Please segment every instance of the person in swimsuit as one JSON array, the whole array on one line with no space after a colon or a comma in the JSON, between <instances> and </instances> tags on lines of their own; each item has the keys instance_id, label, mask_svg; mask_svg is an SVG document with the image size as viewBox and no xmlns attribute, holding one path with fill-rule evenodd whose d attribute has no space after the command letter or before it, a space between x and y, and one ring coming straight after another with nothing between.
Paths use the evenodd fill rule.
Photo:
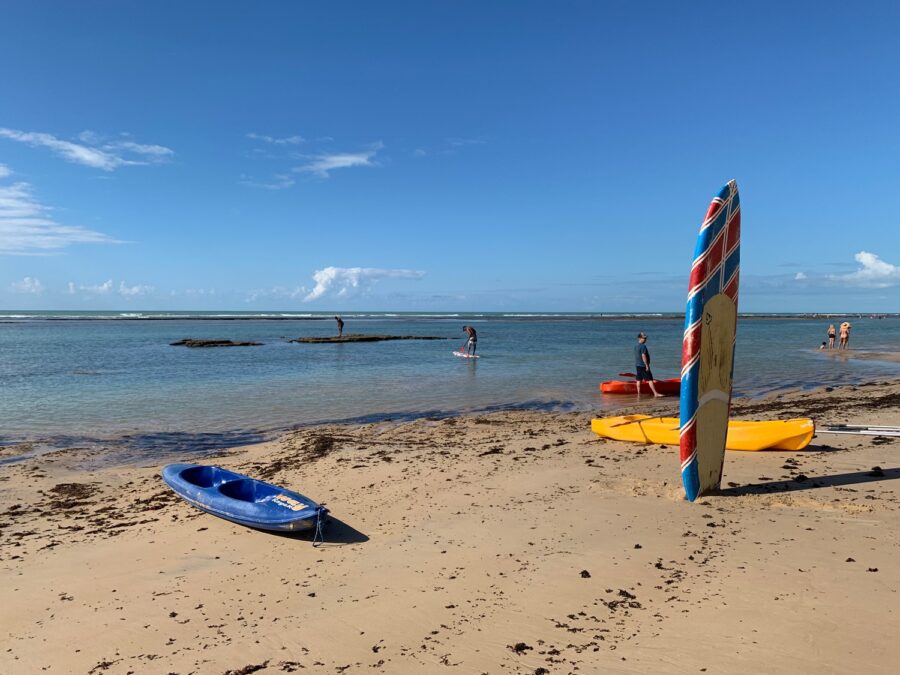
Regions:
<instances>
[{"instance_id":1,"label":"person in swimsuit","mask_svg":"<svg viewBox=\"0 0 900 675\"><path fill-rule=\"evenodd\" d=\"M337 324L338 332L338 337L341 337L343 329L344 323L340 316L336 316L334 317L335 319Z\"/></svg>"},{"instance_id":2,"label":"person in swimsuit","mask_svg":"<svg viewBox=\"0 0 900 675\"><path fill-rule=\"evenodd\" d=\"M834 324L830 324L827 331L828 343L828 349L835 349L835 344L836 332Z\"/></svg>"},{"instance_id":3,"label":"person in swimsuit","mask_svg":"<svg viewBox=\"0 0 900 675\"><path fill-rule=\"evenodd\" d=\"M636 390L639 396L640 394L642 381L646 381L651 391L655 397L662 397L655 388L653 375L650 369L650 358L649 351L646 345L647 335L642 332L638 333L638 344L634 346Z\"/></svg>"},{"instance_id":4,"label":"person in swimsuit","mask_svg":"<svg viewBox=\"0 0 900 675\"><path fill-rule=\"evenodd\" d=\"M840 326L840 334L839 349L848 349L850 329L851 329L851 324L848 322L843 322Z\"/></svg>"},{"instance_id":5,"label":"person in swimsuit","mask_svg":"<svg viewBox=\"0 0 900 675\"><path fill-rule=\"evenodd\" d=\"M464 346L466 354L475 355L477 344L477 334L475 329L471 326L463 325L463 331L467 334L468 338Z\"/></svg>"}]
</instances>

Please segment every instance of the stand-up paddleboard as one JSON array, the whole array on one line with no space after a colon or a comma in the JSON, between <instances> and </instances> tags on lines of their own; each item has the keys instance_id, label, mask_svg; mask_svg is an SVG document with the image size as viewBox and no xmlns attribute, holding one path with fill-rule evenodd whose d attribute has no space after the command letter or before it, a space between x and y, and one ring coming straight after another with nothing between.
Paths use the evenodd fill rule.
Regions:
<instances>
[{"instance_id":1,"label":"stand-up paddleboard","mask_svg":"<svg viewBox=\"0 0 900 675\"><path fill-rule=\"evenodd\" d=\"M457 351L452 351L453 355L458 357L465 358L471 358L475 359L480 358L480 355L468 354L463 352Z\"/></svg>"},{"instance_id":2,"label":"stand-up paddleboard","mask_svg":"<svg viewBox=\"0 0 900 675\"><path fill-rule=\"evenodd\" d=\"M683 342L680 402L680 451L682 479L688 501L693 501L699 496L718 489L721 481L731 396L738 292L740 236L740 202L736 182L732 179L712 201L699 232L690 275Z\"/></svg>"},{"instance_id":3,"label":"stand-up paddleboard","mask_svg":"<svg viewBox=\"0 0 900 675\"><path fill-rule=\"evenodd\" d=\"M900 437L900 427L896 426L856 425L851 425L839 424L825 427L819 430L824 433L864 435Z\"/></svg>"}]
</instances>

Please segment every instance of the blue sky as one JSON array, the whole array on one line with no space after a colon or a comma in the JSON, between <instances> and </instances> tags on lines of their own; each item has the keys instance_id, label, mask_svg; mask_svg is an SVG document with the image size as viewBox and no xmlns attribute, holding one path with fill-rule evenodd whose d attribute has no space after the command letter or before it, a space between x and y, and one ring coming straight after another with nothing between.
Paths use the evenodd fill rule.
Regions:
<instances>
[{"instance_id":1,"label":"blue sky","mask_svg":"<svg viewBox=\"0 0 900 675\"><path fill-rule=\"evenodd\" d=\"M900 87L900 7L894 3L632 2L116 2L0 2L0 309L455 310L682 311L696 232L712 196L732 177L741 188L743 216L741 311L900 311Z\"/></svg>"}]
</instances>

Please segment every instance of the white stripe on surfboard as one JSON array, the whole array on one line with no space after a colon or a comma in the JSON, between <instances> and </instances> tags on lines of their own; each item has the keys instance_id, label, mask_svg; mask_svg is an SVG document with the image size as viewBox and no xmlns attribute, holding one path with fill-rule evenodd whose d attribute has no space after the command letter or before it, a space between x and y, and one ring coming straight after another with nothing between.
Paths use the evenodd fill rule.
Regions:
<instances>
[{"instance_id":1,"label":"white stripe on surfboard","mask_svg":"<svg viewBox=\"0 0 900 675\"><path fill-rule=\"evenodd\" d=\"M700 408L707 403L713 400L718 400L728 404L730 396L721 390L714 389L707 392L699 399L697 408Z\"/></svg>"}]
</instances>

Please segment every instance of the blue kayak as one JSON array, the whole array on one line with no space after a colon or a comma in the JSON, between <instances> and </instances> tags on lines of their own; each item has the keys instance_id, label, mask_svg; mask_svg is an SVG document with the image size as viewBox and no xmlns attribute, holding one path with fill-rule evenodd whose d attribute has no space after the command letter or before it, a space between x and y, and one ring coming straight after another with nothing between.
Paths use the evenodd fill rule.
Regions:
<instances>
[{"instance_id":1,"label":"blue kayak","mask_svg":"<svg viewBox=\"0 0 900 675\"><path fill-rule=\"evenodd\" d=\"M215 466L180 463L166 465L161 472L163 480L182 498L198 508L211 514L246 526L267 530L289 532L314 529L320 534L328 510L301 494Z\"/></svg>"}]
</instances>

